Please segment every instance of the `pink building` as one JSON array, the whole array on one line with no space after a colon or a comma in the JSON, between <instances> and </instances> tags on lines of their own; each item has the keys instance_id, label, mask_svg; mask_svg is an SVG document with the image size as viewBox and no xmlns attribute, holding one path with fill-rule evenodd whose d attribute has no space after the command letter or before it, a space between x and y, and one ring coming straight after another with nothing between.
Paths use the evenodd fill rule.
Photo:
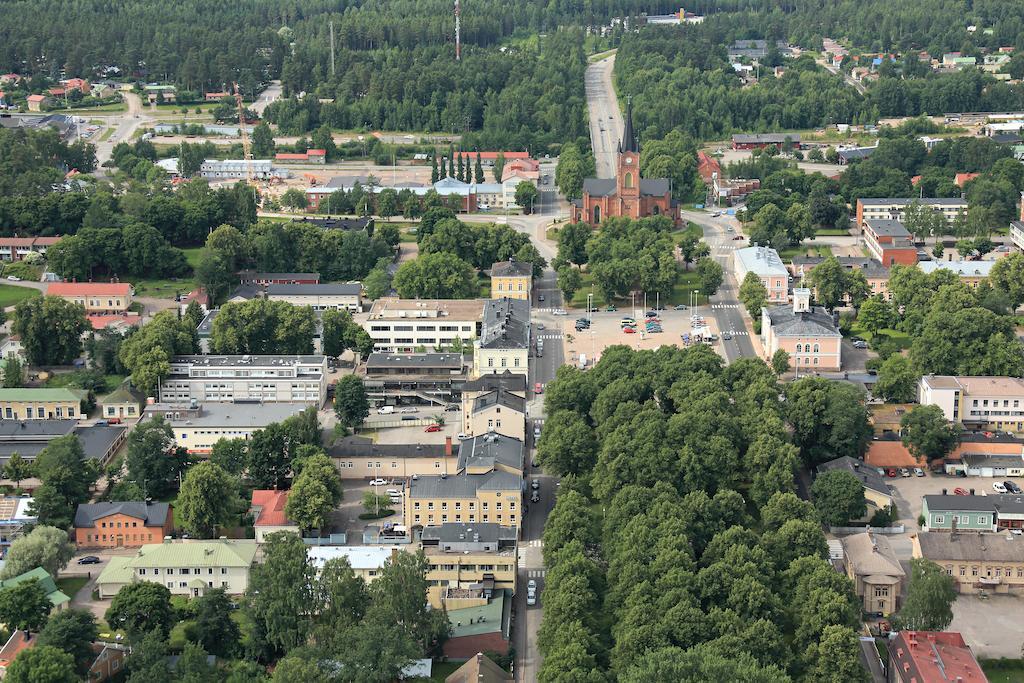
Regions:
<instances>
[{"instance_id":1,"label":"pink building","mask_svg":"<svg viewBox=\"0 0 1024 683\"><path fill-rule=\"evenodd\" d=\"M797 371L811 372L820 371L835 372L841 370L841 335L833 318L824 308L810 305L811 290L804 288L793 289L793 307L785 305L762 309L761 341L765 358L770 359L778 349L783 349L789 354L791 367Z\"/></svg>"}]
</instances>

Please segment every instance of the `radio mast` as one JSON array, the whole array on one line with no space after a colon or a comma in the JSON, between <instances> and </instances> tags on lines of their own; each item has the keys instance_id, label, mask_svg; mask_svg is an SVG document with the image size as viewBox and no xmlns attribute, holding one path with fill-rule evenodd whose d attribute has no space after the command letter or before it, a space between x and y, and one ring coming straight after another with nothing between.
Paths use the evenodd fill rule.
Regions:
<instances>
[{"instance_id":1,"label":"radio mast","mask_svg":"<svg viewBox=\"0 0 1024 683\"><path fill-rule=\"evenodd\" d=\"M456 60L460 62L461 56L461 38L460 15L460 0L454 0L455 24L455 50Z\"/></svg>"}]
</instances>

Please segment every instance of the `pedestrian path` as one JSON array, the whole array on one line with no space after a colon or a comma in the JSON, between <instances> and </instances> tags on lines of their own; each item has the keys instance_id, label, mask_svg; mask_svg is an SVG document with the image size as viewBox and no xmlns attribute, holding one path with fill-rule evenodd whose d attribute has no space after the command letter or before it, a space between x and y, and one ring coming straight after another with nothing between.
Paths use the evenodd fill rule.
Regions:
<instances>
[{"instance_id":1,"label":"pedestrian path","mask_svg":"<svg viewBox=\"0 0 1024 683\"><path fill-rule=\"evenodd\" d=\"M711 307L713 309L739 309L741 304L732 303L728 304L720 303L712 304Z\"/></svg>"}]
</instances>

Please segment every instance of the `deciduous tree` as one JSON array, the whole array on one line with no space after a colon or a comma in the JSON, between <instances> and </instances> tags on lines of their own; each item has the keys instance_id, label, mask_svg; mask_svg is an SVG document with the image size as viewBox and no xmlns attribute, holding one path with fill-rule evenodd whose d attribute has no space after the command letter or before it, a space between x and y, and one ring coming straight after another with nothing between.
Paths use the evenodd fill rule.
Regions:
<instances>
[{"instance_id":1,"label":"deciduous tree","mask_svg":"<svg viewBox=\"0 0 1024 683\"><path fill-rule=\"evenodd\" d=\"M921 405L915 407L901 417L900 425L903 443L915 457L924 458L929 461L945 457L956 447L960 440L962 430L957 423L953 423L947 420L940 406L933 405Z\"/></svg>"},{"instance_id":2,"label":"deciduous tree","mask_svg":"<svg viewBox=\"0 0 1024 683\"><path fill-rule=\"evenodd\" d=\"M83 307L59 297L48 296L27 299L17 303L12 330L14 334L20 335L26 358L30 364L37 366L56 365L70 365L82 352L81 338L90 327L86 320Z\"/></svg>"},{"instance_id":3,"label":"deciduous tree","mask_svg":"<svg viewBox=\"0 0 1024 683\"><path fill-rule=\"evenodd\" d=\"M949 576L944 569L935 563L924 558L911 559L910 579L908 593L896 620L898 628L925 631L945 631L953 619L952 606L957 597L953 577Z\"/></svg>"},{"instance_id":4,"label":"deciduous tree","mask_svg":"<svg viewBox=\"0 0 1024 683\"><path fill-rule=\"evenodd\" d=\"M346 375L336 383L334 405L336 414L343 425L350 428L360 425L369 414L369 403L362 379L354 375Z\"/></svg>"},{"instance_id":5,"label":"deciduous tree","mask_svg":"<svg viewBox=\"0 0 1024 683\"><path fill-rule=\"evenodd\" d=\"M850 521L859 519L866 514L866 501L862 482L850 472L839 470L832 470L818 475L813 484L811 491L815 506L825 522L832 526L846 526Z\"/></svg>"},{"instance_id":6,"label":"deciduous tree","mask_svg":"<svg viewBox=\"0 0 1024 683\"><path fill-rule=\"evenodd\" d=\"M94 615L90 611L71 607L55 613L48 618L45 625L40 632L38 644L52 646L72 655L78 675L85 676L96 656L91 645L97 639L98 629Z\"/></svg>"},{"instance_id":7,"label":"deciduous tree","mask_svg":"<svg viewBox=\"0 0 1024 683\"><path fill-rule=\"evenodd\" d=\"M80 679L76 674L73 656L55 647L47 645L39 645L21 652L9 666L5 679L11 683L74 683Z\"/></svg>"},{"instance_id":8,"label":"deciduous tree","mask_svg":"<svg viewBox=\"0 0 1024 683\"><path fill-rule=\"evenodd\" d=\"M241 640L239 626L232 617L234 606L231 599L222 588L215 588L207 591L195 601L195 633L197 641L205 651L218 657L229 658L237 651Z\"/></svg>"},{"instance_id":9,"label":"deciduous tree","mask_svg":"<svg viewBox=\"0 0 1024 683\"><path fill-rule=\"evenodd\" d=\"M38 631L46 621L53 606L49 600L47 593L38 580L33 578L10 587L0 590L0 620L9 628L28 631Z\"/></svg>"},{"instance_id":10,"label":"deciduous tree","mask_svg":"<svg viewBox=\"0 0 1024 683\"><path fill-rule=\"evenodd\" d=\"M748 272L740 286L739 293L739 298L749 314L756 319L760 319L761 309L767 304L767 291L761 278L755 272Z\"/></svg>"},{"instance_id":11,"label":"deciduous tree","mask_svg":"<svg viewBox=\"0 0 1024 683\"><path fill-rule=\"evenodd\" d=\"M132 639L140 639L155 629L165 639L176 622L174 610L170 602L170 591L161 583L142 581L127 584L120 589L113 599L105 614L105 619L110 626L116 629L124 629Z\"/></svg>"},{"instance_id":12,"label":"deciduous tree","mask_svg":"<svg viewBox=\"0 0 1024 683\"><path fill-rule=\"evenodd\" d=\"M182 527L191 534L203 538L211 538L218 527L232 524L242 504L238 497L238 481L215 463L207 461L196 464L189 469L183 480L176 504L176 516Z\"/></svg>"},{"instance_id":13,"label":"deciduous tree","mask_svg":"<svg viewBox=\"0 0 1024 683\"><path fill-rule=\"evenodd\" d=\"M75 553L75 546L69 540L66 532L55 527L42 525L34 527L31 532L14 540L8 551L3 569L0 573L0 579L8 579L40 567L47 571L50 575L56 577L59 571L63 570Z\"/></svg>"}]
</instances>

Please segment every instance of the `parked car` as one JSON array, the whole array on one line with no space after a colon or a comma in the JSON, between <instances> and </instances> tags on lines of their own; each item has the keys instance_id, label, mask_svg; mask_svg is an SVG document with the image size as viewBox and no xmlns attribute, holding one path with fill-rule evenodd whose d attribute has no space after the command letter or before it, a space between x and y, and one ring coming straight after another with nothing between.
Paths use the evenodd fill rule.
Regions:
<instances>
[{"instance_id":1,"label":"parked car","mask_svg":"<svg viewBox=\"0 0 1024 683\"><path fill-rule=\"evenodd\" d=\"M418 408L414 407L402 407L399 412L404 413L414 413L418 412Z\"/></svg>"},{"instance_id":2,"label":"parked car","mask_svg":"<svg viewBox=\"0 0 1024 683\"><path fill-rule=\"evenodd\" d=\"M1001 482L993 482L993 489L998 493L1008 493L1006 486Z\"/></svg>"},{"instance_id":3,"label":"parked car","mask_svg":"<svg viewBox=\"0 0 1024 683\"><path fill-rule=\"evenodd\" d=\"M539 466L539 462L537 458L535 456L531 461L531 466L535 468Z\"/></svg>"},{"instance_id":4,"label":"parked car","mask_svg":"<svg viewBox=\"0 0 1024 683\"><path fill-rule=\"evenodd\" d=\"M609 304L610 305L606 306L605 310L609 312L613 312L617 311L617 307L615 305Z\"/></svg>"},{"instance_id":5,"label":"parked car","mask_svg":"<svg viewBox=\"0 0 1024 683\"><path fill-rule=\"evenodd\" d=\"M901 477L909 477L912 475L911 474L908 468L899 468L899 473Z\"/></svg>"},{"instance_id":6,"label":"parked car","mask_svg":"<svg viewBox=\"0 0 1024 683\"><path fill-rule=\"evenodd\" d=\"M542 384L538 382L539 383L535 383L534 389L534 393L537 394L542 394L543 392L543 386Z\"/></svg>"},{"instance_id":7,"label":"parked car","mask_svg":"<svg viewBox=\"0 0 1024 683\"><path fill-rule=\"evenodd\" d=\"M535 440L540 438L541 434L541 428L539 425L535 425L534 428L534 438Z\"/></svg>"},{"instance_id":8,"label":"parked car","mask_svg":"<svg viewBox=\"0 0 1024 683\"><path fill-rule=\"evenodd\" d=\"M99 557L92 555L81 557L77 562L77 564L82 565L98 564L102 561Z\"/></svg>"},{"instance_id":9,"label":"parked car","mask_svg":"<svg viewBox=\"0 0 1024 683\"><path fill-rule=\"evenodd\" d=\"M868 344L866 342L862 341L854 341L853 343L852 341L852 346L857 349L866 349L868 348Z\"/></svg>"},{"instance_id":10,"label":"parked car","mask_svg":"<svg viewBox=\"0 0 1024 683\"><path fill-rule=\"evenodd\" d=\"M568 312L564 309L560 308L559 309L555 309L552 313L557 316L566 316Z\"/></svg>"},{"instance_id":11,"label":"parked car","mask_svg":"<svg viewBox=\"0 0 1024 683\"><path fill-rule=\"evenodd\" d=\"M645 317L650 318L656 318L658 317L658 313L654 310L650 310L645 313Z\"/></svg>"},{"instance_id":12,"label":"parked car","mask_svg":"<svg viewBox=\"0 0 1024 683\"><path fill-rule=\"evenodd\" d=\"M417 416L413 415L403 415L400 420L407 421L413 421L419 419Z\"/></svg>"},{"instance_id":13,"label":"parked car","mask_svg":"<svg viewBox=\"0 0 1024 683\"><path fill-rule=\"evenodd\" d=\"M636 330L632 327L626 327L621 331L626 334L635 334Z\"/></svg>"},{"instance_id":14,"label":"parked car","mask_svg":"<svg viewBox=\"0 0 1024 683\"><path fill-rule=\"evenodd\" d=\"M388 482L384 479L378 477L371 480L369 483L370 486L385 486Z\"/></svg>"},{"instance_id":15,"label":"parked car","mask_svg":"<svg viewBox=\"0 0 1024 683\"><path fill-rule=\"evenodd\" d=\"M897 472L896 468L888 468L886 472L887 476L891 478L893 478L897 477Z\"/></svg>"},{"instance_id":16,"label":"parked car","mask_svg":"<svg viewBox=\"0 0 1024 683\"><path fill-rule=\"evenodd\" d=\"M448 404L445 408L446 413L447 412L457 412L462 409L461 408L458 404Z\"/></svg>"},{"instance_id":17,"label":"parked car","mask_svg":"<svg viewBox=\"0 0 1024 683\"><path fill-rule=\"evenodd\" d=\"M740 235L736 235L731 239L734 241L746 239L742 236Z\"/></svg>"},{"instance_id":18,"label":"parked car","mask_svg":"<svg viewBox=\"0 0 1024 683\"><path fill-rule=\"evenodd\" d=\"M430 433L436 432L440 432L442 429L441 425L437 424L431 424L426 427L424 431Z\"/></svg>"},{"instance_id":19,"label":"parked car","mask_svg":"<svg viewBox=\"0 0 1024 683\"><path fill-rule=\"evenodd\" d=\"M925 475L924 471L920 468L916 467L914 469L913 467L913 472L914 476L919 477L924 477Z\"/></svg>"},{"instance_id":20,"label":"parked car","mask_svg":"<svg viewBox=\"0 0 1024 683\"><path fill-rule=\"evenodd\" d=\"M379 415L387 415L395 413L395 406L390 405L386 405L381 407L376 410Z\"/></svg>"},{"instance_id":21,"label":"parked car","mask_svg":"<svg viewBox=\"0 0 1024 683\"><path fill-rule=\"evenodd\" d=\"M540 486L540 481L536 479L534 479L531 483L531 488L534 490L539 490Z\"/></svg>"},{"instance_id":22,"label":"parked car","mask_svg":"<svg viewBox=\"0 0 1024 683\"><path fill-rule=\"evenodd\" d=\"M962 496L966 496L969 495L968 491L961 487L958 487L953 490L954 495Z\"/></svg>"},{"instance_id":23,"label":"parked car","mask_svg":"<svg viewBox=\"0 0 1024 683\"><path fill-rule=\"evenodd\" d=\"M545 329L545 325L542 323L537 323L536 328L541 331Z\"/></svg>"},{"instance_id":24,"label":"parked car","mask_svg":"<svg viewBox=\"0 0 1024 683\"><path fill-rule=\"evenodd\" d=\"M457 439L461 441L469 437L467 434L460 431L457 435Z\"/></svg>"},{"instance_id":25,"label":"parked car","mask_svg":"<svg viewBox=\"0 0 1024 683\"><path fill-rule=\"evenodd\" d=\"M538 300L542 302L545 301L545 297L543 294L539 294L538 299Z\"/></svg>"},{"instance_id":26,"label":"parked car","mask_svg":"<svg viewBox=\"0 0 1024 683\"><path fill-rule=\"evenodd\" d=\"M1017 494L1022 493L1022 489L1018 485L1011 481L1008 480L1003 482L1005 486L1009 493Z\"/></svg>"},{"instance_id":27,"label":"parked car","mask_svg":"<svg viewBox=\"0 0 1024 683\"><path fill-rule=\"evenodd\" d=\"M713 215L711 216L716 218L721 216L723 214L719 211L717 211L712 214Z\"/></svg>"},{"instance_id":28,"label":"parked car","mask_svg":"<svg viewBox=\"0 0 1024 683\"><path fill-rule=\"evenodd\" d=\"M21 280L21 278L13 275L9 275L11 276L7 276L7 280L16 282Z\"/></svg>"},{"instance_id":29,"label":"parked car","mask_svg":"<svg viewBox=\"0 0 1024 683\"><path fill-rule=\"evenodd\" d=\"M530 501L534 503L538 503L540 499L539 492L535 491L531 493Z\"/></svg>"},{"instance_id":30,"label":"parked car","mask_svg":"<svg viewBox=\"0 0 1024 683\"><path fill-rule=\"evenodd\" d=\"M620 320L620 327L631 326L636 324L636 322L633 318L629 317L625 317Z\"/></svg>"},{"instance_id":31,"label":"parked car","mask_svg":"<svg viewBox=\"0 0 1024 683\"><path fill-rule=\"evenodd\" d=\"M679 304L679 305L674 306L674 310L688 310L688 306L683 304Z\"/></svg>"}]
</instances>

